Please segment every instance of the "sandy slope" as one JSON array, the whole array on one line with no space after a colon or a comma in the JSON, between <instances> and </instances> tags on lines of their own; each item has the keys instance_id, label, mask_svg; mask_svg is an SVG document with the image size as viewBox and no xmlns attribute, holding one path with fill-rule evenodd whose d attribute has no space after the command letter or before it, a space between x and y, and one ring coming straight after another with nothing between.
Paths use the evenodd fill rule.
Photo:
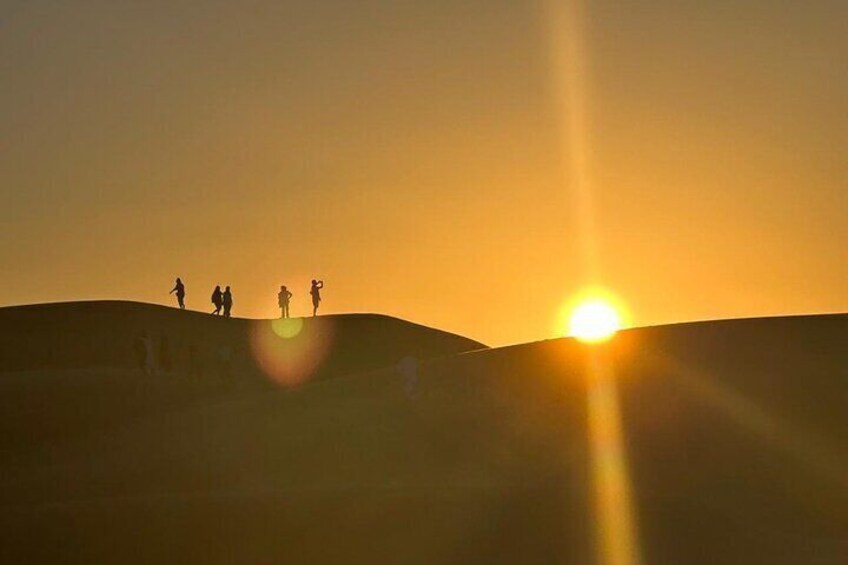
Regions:
<instances>
[{"instance_id":1,"label":"sandy slope","mask_svg":"<svg viewBox=\"0 0 848 565\"><path fill-rule=\"evenodd\" d=\"M594 563L595 511L586 393L596 383L592 367L605 366L616 376L643 563L846 563L848 552L848 315L715 322L632 330L600 349L560 340L471 353L357 375L313 382L294 390L253 390L245 394L220 396L93 429L88 433L16 450L1 468L2 558L53 562L59 555L73 562L536 563Z\"/></svg>"},{"instance_id":2,"label":"sandy slope","mask_svg":"<svg viewBox=\"0 0 848 565\"><path fill-rule=\"evenodd\" d=\"M195 402L291 387L335 376L393 366L405 358L432 358L486 347L467 338L380 315L340 315L294 320L280 328L271 320L224 319L201 313L132 302L103 301L0 308L0 444L0 449L14 452L149 414L171 411ZM150 341L153 365L148 373L143 372L146 362L142 337Z\"/></svg>"},{"instance_id":3,"label":"sandy slope","mask_svg":"<svg viewBox=\"0 0 848 565\"><path fill-rule=\"evenodd\" d=\"M255 377L260 371L254 354L255 336L273 332L271 320L226 319L194 311L181 311L163 306L121 301L91 301L0 308L0 371L89 369L98 368L133 369L139 367L138 340L146 335L153 341L158 368L162 371L219 373L221 353L227 352L232 369L247 377ZM287 339L282 339L278 345L293 347L310 339L321 340L326 347L312 378L377 368L395 362L405 355L418 355L423 358L456 353L482 348L482 344L456 335L382 315L349 314L292 319L293 324L304 324L298 333Z\"/></svg>"}]
</instances>

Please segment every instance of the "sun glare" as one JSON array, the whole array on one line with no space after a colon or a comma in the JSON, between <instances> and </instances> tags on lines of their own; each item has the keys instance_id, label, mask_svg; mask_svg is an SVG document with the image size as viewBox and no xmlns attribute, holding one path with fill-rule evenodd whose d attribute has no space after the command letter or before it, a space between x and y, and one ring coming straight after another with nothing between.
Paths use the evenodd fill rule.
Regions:
<instances>
[{"instance_id":1,"label":"sun glare","mask_svg":"<svg viewBox=\"0 0 848 565\"><path fill-rule=\"evenodd\" d=\"M601 299L592 299L580 303L573 311L569 320L569 333L581 341L593 343L609 340L622 326L621 316L615 307L610 303Z\"/></svg>"}]
</instances>

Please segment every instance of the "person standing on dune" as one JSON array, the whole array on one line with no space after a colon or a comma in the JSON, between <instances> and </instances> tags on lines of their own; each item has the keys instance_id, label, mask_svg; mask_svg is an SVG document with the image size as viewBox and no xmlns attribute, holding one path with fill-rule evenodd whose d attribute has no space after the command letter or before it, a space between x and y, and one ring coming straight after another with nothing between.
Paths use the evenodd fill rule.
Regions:
<instances>
[{"instance_id":1,"label":"person standing on dune","mask_svg":"<svg viewBox=\"0 0 848 565\"><path fill-rule=\"evenodd\" d=\"M227 286L222 296L222 302L224 311L223 316L229 318L231 315L231 310L233 303L233 299L230 287Z\"/></svg>"},{"instance_id":2,"label":"person standing on dune","mask_svg":"<svg viewBox=\"0 0 848 565\"><path fill-rule=\"evenodd\" d=\"M280 287L280 291L278 294L278 304L281 310L281 318L289 318L289 306L290 300L293 295L290 291L288 291L286 286L284 285Z\"/></svg>"},{"instance_id":3,"label":"person standing on dune","mask_svg":"<svg viewBox=\"0 0 848 565\"><path fill-rule=\"evenodd\" d=\"M185 287L180 278L178 277L176 281L175 287L171 290L169 294L176 293L176 297L178 301L179 309L185 309L185 305L184 301L185 297Z\"/></svg>"},{"instance_id":4,"label":"person standing on dune","mask_svg":"<svg viewBox=\"0 0 848 565\"><path fill-rule=\"evenodd\" d=\"M219 315L221 311L223 300L222 292L221 291L220 286L216 286L211 297L211 301L215 308L212 314L215 315Z\"/></svg>"},{"instance_id":5,"label":"person standing on dune","mask_svg":"<svg viewBox=\"0 0 848 565\"><path fill-rule=\"evenodd\" d=\"M313 308L313 317L317 316L317 310L319 306L321 300L320 291L324 286L324 281L317 281L313 279L311 285L310 293L312 298Z\"/></svg>"}]
</instances>

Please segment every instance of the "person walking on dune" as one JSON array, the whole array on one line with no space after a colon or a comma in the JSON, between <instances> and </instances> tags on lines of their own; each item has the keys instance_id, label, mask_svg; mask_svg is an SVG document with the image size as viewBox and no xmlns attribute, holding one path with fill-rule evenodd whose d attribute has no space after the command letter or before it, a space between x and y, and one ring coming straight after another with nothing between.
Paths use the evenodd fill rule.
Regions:
<instances>
[{"instance_id":1,"label":"person walking on dune","mask_svg":"<svg viewBox=\"0 0 848 565\"><path fill-rule=\"evenodd\" d=\"M324 281L317 281L313 279L311 283L311 287L310 292L312 298L313 310L313 317L317 316L317 310L319 306L321 300L320 291L324 286Z\"/></svg>"},{"instance_id":2,"label":"person walking on dune","mask_svg":"<svg viewBox=\"0 0 848 565\"><path fill-rule=\"evenodd\" d=\"M223 312L224 317L231 317L231 310L233 303L233 299L230 287L227 286L222 296Z\"/></svg>"},{"instance_id":3,"label":"person walking on dune","mask_svg":"<svg viewBox=\"0 0 848 565\"><path fill-rule=\"evenodd\" d=\"M289 306L290 300L293 295L290 291L288 291L286 286L284 285L280 287L280 291L278 294L278 304L281 310L281 318L289 318Z\"/></svg>"},{"instance_id":4,"label":"person walking on dune","mask_svg":"<svg viewBox=\"0 0 848 565\"><path fill-rule=\"evenodd\" d=\"M176 281L175 287L171 290L169 294L176 293L176 297L178 301L179 309L185 309L185 305L184 301L185 297L185 287L180 278L178 277Z\"/></svg>"},{"instance_id":5,"label":"person walking on dune","mask_svg":"<svg viewBox=\"0 0 848 565\"><path fill-rule=\"evenodd\" d=\"M211 297L211 301L215 308L212 314L215 315L220 315L223 302L223 296L221 291L220 286L216 286Z\"/></svg>"}]
</instances>

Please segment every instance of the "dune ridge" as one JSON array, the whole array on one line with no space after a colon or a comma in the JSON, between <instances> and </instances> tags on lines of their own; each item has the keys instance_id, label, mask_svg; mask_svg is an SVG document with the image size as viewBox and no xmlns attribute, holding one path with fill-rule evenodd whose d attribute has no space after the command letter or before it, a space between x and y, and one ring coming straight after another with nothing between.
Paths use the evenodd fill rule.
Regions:
<instances>
[{"instance_id":1,"label":"dune ridge","mask_svg":"<svg viewBox=\"0 0 848 565\"><path fill-rule=\"evenodd\" d=\"M321 380L294 389L276 388L177 406L170 410L93 428L84 434L44 442L5 461L0 482L0 557L21 561L132 562L230 563L234 562L391 563L596 563L597 529L586 396L595 379L592 368L600 358L615 377L642 563L713 563L842 564L848 554L848 486L841 471L848 471L848 314L720 321L627 330L606 345L592 347L567 339L436 356L409 367L397 364Z\"/></svg>"}]
</instances>

